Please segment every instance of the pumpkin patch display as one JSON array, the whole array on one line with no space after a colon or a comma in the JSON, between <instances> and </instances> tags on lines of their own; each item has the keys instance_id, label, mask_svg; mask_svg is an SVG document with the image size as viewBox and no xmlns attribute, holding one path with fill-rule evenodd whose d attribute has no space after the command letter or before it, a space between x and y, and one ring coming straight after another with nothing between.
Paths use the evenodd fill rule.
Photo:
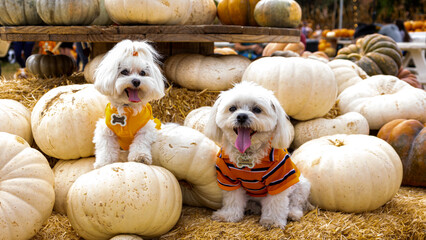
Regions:
<instances>
[{"instance_id":1,"label":"pumpkin patch display","mask_svg":"<svg viewBox=\"0 0 426 240\"><path fill-rule=\"evenodd\" d=\"M215 55L207 56L199 54L178 54L168 57L164 64L164 71L167 79L178 84L183 87L193 90L205 90L203 89L220 91L229 89L236 83L240 82L244 72L251 62L248 58L238 55Z\"/></svg>"},{"instance_id":2,"label":"pumpkin patch display","mask_svg":"<svg viewBox=\"0 0 426 240\"><path fill-rule=\"evenodd\" d=\"M364 116L368 121L370 129L376 130L380 129L383 125L395 119L405 118L408 119L416 119L426 123L426 93L424 90L412 87L407 83L393 76L387 75L377 75L368 78L345 89L338 97L338 107L342 113L353 112L358 112Z\"/></svg>"},{"instance_id":3,"label":"pumpkin patch display","mask_svg":"<svg viewBox=\"0 0 426 240\"><path fill-rule=\"evenodd\" d=\"M302 11L300 5L296 1L292 0L261 0L256 6L254 10L254 18L257 23L261 26L268 27L277 27L296 28L301 23Z\"/></svg>"},{"instance_id":4,"label":"pumpkin patch display","mask_svg":"<svg viewBox=\"0 0 426 240\"><path fill-rule=\"evenodd\" d=\"M335 60L329 62L328 64L331 68L333 72L338 85L338 94L340 94L344 89L357 83L368 77L364 70L363 70L357 65L353 62L348 60L339 59L335 59Z\"/></svg>"},{"instance_id":5,"label":"pumpkin patch display","mask_svg":"<svg viewBox=\"0 0 426 240\"><path fill-rule=\"evenodd\" d=\"M36 0L36 4L37 12L41 18L44 22L50 25L89 25L99 16L100 12L100 7L99 0Z\"/></svg>"},{"instance_id":6,"label":"pumpkin patch display","mask_svg":"<svg viewBox=\"0 0 426 240\"><path fill-rule=\"evenodd\" d=\"M332 119L323 118L319 118L307 121L297 123L294 125L295 135L294 142L293 140L292 145L295 149L299 147L305 142L325 136L339 134L362 134L369 135L369 128L367 120L360 114L356 112L349 112Z\"/></svg>"},{"instance_id":7,"label":"pumpkin patch display","mask_svg":"<svg viewBox=\"0 0 426 240\"><path fill-rule=\"evenodd\" d=\"M17 25L15 26L22 25L40 25L43 21L39 16L37 12L36 5L36 0L0 0L0 25L8 26Z\"/></svg>"},{"instance_id":8,"label":"pumpkin patch display","mask_svg":"<svg viewBox=\"0 0 426 240\"><path fill-rule=\"evenodd\" d=\"M217 182L215 166L217 153L219 152L219 148L214 142L198 131L191 128L174 124L163 125L160 131L156 141L152 146L152 154L153 164L161 166L167 169L173 173L179 181L182 192L183 203L191 206L204 207L208 207L214 209L220 208L222 203L222 190L218 187Z\"/></svg>"},{"instance_id":9,"label":"pumpkin patch display","mask_svg":"<svg viewBox=\"0 0 426 240\"><path fill-rule=\"evenodd\" d=\"M402 179L402 166L401 161L398 155L395 151L388 143L381 139L370 135L354 134L349 135L343 134L336 134L338 135L326 136L306 142L292 153L292 160L296 165L304 176L311 182L311 190L310 199L311 203L323 209L353 213L357 213L374 210L380 207L393 198L399 189Z\"/></svg>"},{"instance_id":10,"label":"pumpkin patch display","mask_svg":"<svg viewBox=\"0 0 426 240\"><path fill-rule=\"evenodd\" d=\"M53 206L55 200L54 185L54 178L53 173L46 158L38 151L30 147L28 143L22 138L16 135L0 132L0 234L0 239L10 240L31 239L41 228L44 223L51 215Z\"/></svg>"},{"instance_id":11,"label":"pumpkin patch display","mask_svg":"<svg viewBox=\"0 0 426 240\"><path fill-rule=\"evenodd\" d=\"M53 77L68 76L72 74L76 69L76 64L72 58L66 55L54 55L49 51L47 55L41 54L34 54L27 58L26 62L26 66L29 71L36 76L44 78Z\"/></svg>"},{"instance_id":12,"label":"pumpkin patch display","mask_svg":"<svg viewBox=\"0 0 426 240\"><path fill-rule=\"evenodd\" d=\"M72 185L68 192L67 199L67 215L72 226L80 236L87 240L98 239L108 239L120 234L134 234L150 238L161 236L170 230L176 223L180 217L182 206L182 198L179 184L171 172L159 166L150 166L140 163L127 162L123 163L114 163L81 175Z\"/></svg>"},{"instance_id":13,"label":"pumpkin patch display","mask_svg":"<svg viewBox=\"0 0 426 240\"><path fill-rule=\"evenodd\" d=\"M217 10L217 14L219 19L222 24L227 25L232 25L253 26L258 26L254 18L254 11L256 4L261 0L249 0L245 1L235 0L223 0L218 3Z\"/></svg>"},{"instance_id":14,"label":"pumpkin patch display","mask_svg":"<svg viewBox=\"0 0 426 240\"><path fill-rule=\"evenodd\" d=\"M333 73L331 69L327 64L317 60L297 57L292 58L276 57L264 57L251 63L244 73L241 81L249 81L254 82L274 92L285 112L290 116L298 120L307 120L324 116L332 107L336 101L337 93L337 84Z\"/></svg>"},{"instance_id":15,"label":"pumpkin patch display","mask_svg":"<svg viewBox=\"0 0 426 240\"><path fill-rule=\"evenodd\" d=\"M403 167L403 177L402 184L414 186L426 187L426 129L424 124L417 120L411 119L396 119L385 124L380 130L377 136L378 137L388 142L397 152L401 159Z\"/></svg>"},{"instance_id":16,"label":"pumpkin patch display","mask_svg":"<svg viewBox=\"0 0 426 240\"><path fill-rule=\"evenodd\" d=\"M347 47L340 49L337 54L336 59L345 59L353 61L365 71L369 76L378 75L390 75L397 76L398 71L402 64L402 53L394 40L389 37L379 34L371 34L357 40L356 44L352 44Z\"/></svg>"},{"instance_id":17,"label":"pumpkin patch display","mask_svg":"<svg viewBox=\"0 0 426 240\"><path fill-rule=\"evenodd\" d=\"M82 85L71 85L63 86L52 89L42 96L35 105L31 114L31 124L34 139L40 149L47 155L60 159L77 159L94 155L94 144L92 141L97 120L104 116L105 107L108 102L105 96L100 94L93 86L93 84L84 84Z\"/></svg>"},{"instance_id":18,"label":"pumpkin patch display","mask_svg":"<svg viewBox=\"0 0 426 240\"><path fill-rule=\"evenodd\" d=\"M31 144L33 140L30 121L31 119L31 114L30 110L23 105L17 101L10 99L0 99L0 117L1 121L0 126L0 132L5 132L17 135L23 138L27 143Z\"/></svg>"}]
</instances>

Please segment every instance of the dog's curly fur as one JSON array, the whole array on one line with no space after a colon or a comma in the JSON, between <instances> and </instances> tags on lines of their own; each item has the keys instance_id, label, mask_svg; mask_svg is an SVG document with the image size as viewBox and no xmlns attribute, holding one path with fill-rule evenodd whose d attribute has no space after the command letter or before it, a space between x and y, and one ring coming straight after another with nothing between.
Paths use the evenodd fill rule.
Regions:
<instances>
[{"instance_id":1,"label":"dog's curly fur","mask_svg":"<svg viewBox=\"0 0 426 240\"><path fill-rule=\"evenodd\" d=\"M272 92L256 84L248 82L243 82L236 85L231 89L220 94L212 109L204 131L206 135L221 145L224 151L229 157L231 162L236 164L238 157L243 153L234 146L237 136L235 129L239 127L249 128L255 133L251 138L251 145L245 150L244 154L249 156L254 163L260 163L262 158L268 155L270 147L277 149L289 147L292 140L288 117L278 101ZM223 191L223 207L214 213L212 219L220 221L237 222L243 218L245 210L254 205L247 203L250 199L261 203L261 215L260 224L266 227L277 227L284 228L287 223L287 219L298 220L303 216L304 211L312 209L312 205L308 201L310 190L310 182L301 175L298 182L282 192L275 195L269 194L265 197L250 197L242 187L232 191ZM248 117L244 124L237 120L241 113ZM255 212L257 209L248 209Z\"/></svg>"},{"instance_id":2,"label":"dog's curly fur","mask_svg":"<svg viewBox=\"0 0 426 240\"><path fill-rule=\"evenodd\" d=\"M133 108L135 113L140 112L148 102L162 98L164 95L164 86L165 78L159 67L159 55L153 47L148 43L144 41L139 41L123 40L114 46L103 58L95 72L95 88L109 99L111 105L117 109L119 113L124 113L124 107L129 107ZM96 161L93 167L98 168L108 164L120 161L125 161L142 162L148 164L152 164L151 148L151 144L155 141L157 132L153 120L149 120L147 124L138 131L128 151L121 150L116 136L112 130L107 127L104 117L98 121L96 127L94 137ZM131 101L126 90L130 88L133 90L137 90L138 102ZM138 84L134 84L135 80Z\"/></svg>"}]
</instances>

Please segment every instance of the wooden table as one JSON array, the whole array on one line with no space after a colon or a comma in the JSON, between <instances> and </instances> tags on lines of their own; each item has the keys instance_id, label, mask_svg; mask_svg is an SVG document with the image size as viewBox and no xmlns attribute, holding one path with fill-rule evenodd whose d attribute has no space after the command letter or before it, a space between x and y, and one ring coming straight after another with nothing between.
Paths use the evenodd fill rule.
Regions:
<instances>
[{"instance_id":1,"label":"wooden table","mask_svg":"<svg viewBox=\"0 0 426 240\"><path fill-rule=\"evenodd\" d=\"M425 58L426 42L398 42L397 44L400 49L407 52L403 59L403 67L408 69L413 70L418 73L418 79L421 84L426 85L426 62ZM409 68L408 65L411 59L413 62L415 66L414 68Z\"/></svg>"},{"instance_id":2,"label":"wooden table","mask_svg":"<svg viewBox=\"0 0 426 240\"><path fill-rule=\"evenodd\" d=\"M0 39L8 41L45 41L68 42L89 42L94 43L94 55L97 55L110 49L115 43L125 39L137 40L141 40L145 39L154 42L160 53L166 56L182 52L209 54L213 53L214 47L214 42L251 42L255 43L278 42L286 43L288 42L300 42L300 33L299 29L285 28L257 27L230 25L139 25L135 26L6 26L0 27Z\"/></svg>"}]
</instances>

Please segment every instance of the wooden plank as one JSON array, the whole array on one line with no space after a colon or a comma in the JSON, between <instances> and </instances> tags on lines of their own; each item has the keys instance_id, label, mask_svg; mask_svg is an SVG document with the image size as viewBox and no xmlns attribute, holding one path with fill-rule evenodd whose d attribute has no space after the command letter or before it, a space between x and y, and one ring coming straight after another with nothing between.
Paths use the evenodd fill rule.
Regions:
<instances>
[{"instance_id":1,"label":"wooden plank","mask_svg":"<svg viewBox=\"0 0 426 240\"><path fill-rule=\"evenodd\" d=\"M113 34L118 32L117 26L60 26L5 26L0 28L0 33L11 33L32 34Z\"/></svg>"},{"instance_id":2,"label":"wooden plank","mask_svg":"<svg viewBox=\"0 0 426 240\"><path fill-rule=\"evenodd\" d=\"M237 34L233 35L225 34L193 34L189 35L181 34L147 34L146 37L148 39L155 42L256 42L260 43L267 42L300 42L300 36L293 36L271 35L257 35Z\"/></svg>"}]
</instances>

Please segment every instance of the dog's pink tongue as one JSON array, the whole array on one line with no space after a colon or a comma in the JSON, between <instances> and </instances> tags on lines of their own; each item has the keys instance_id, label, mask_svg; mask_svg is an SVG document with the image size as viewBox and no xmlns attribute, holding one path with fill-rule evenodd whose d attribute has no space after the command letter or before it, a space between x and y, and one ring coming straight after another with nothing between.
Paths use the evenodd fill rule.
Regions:
<instances>
[{"instance_id":1,"label":"dog's pink tongue","mask_svg":"<svg viewBox=\"0 0 426 240\"><path fill-rule=\"evenodd\" d=\"M141 100L138 95L138 90L136 89L128 88L126 89L128 93L129 101L134 102L140 102Z\"/></svg>"},{"instance_id":2,"label":"dog's pink tongue","mask_svg":"<svg viewBox=\"0 0 426 240\"><path fill-rule=\"evenodd\" d=\"M250 129L248 128L238 128L237 131L238 132L236 141L235 143L235 147L242 153L243 153L247 150L246 149L250 147L251 143Z\"/></svg>"}]
</instances>

